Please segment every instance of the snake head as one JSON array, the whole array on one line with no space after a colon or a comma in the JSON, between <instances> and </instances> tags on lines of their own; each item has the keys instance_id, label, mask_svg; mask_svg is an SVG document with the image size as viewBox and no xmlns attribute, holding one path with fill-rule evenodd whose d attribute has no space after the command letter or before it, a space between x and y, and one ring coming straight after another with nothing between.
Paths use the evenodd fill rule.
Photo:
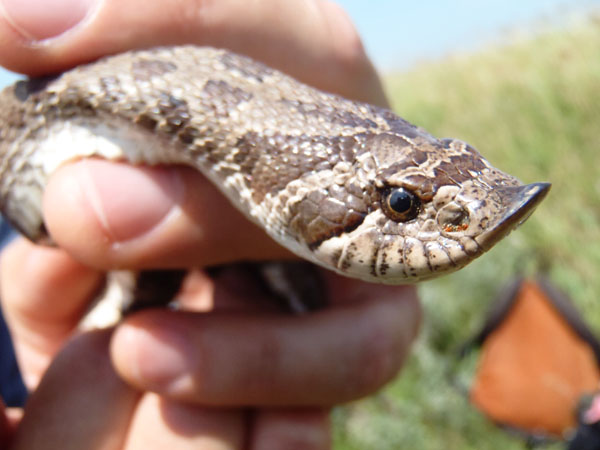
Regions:
<instances>
[{"instance_id":1,"label":"snake head","mask_svg":"<svg viewBox=\"0 0 600 450\"><path fill-rule=\"evenodd\" d=\"M386 133L366 138L363 147L369 151L357 155L355 170L370 205L360 223L351 230L323 241L315 250L318 257L337 268L338 272L370 281L398 284L427 279L459 269L486 251L529 217L551 188L549 183L521 184L517 179L491 166L475 149L460 141L450 139L438 140L424 133L415 132L410 136Z\"/></svg>"}]
</instances>

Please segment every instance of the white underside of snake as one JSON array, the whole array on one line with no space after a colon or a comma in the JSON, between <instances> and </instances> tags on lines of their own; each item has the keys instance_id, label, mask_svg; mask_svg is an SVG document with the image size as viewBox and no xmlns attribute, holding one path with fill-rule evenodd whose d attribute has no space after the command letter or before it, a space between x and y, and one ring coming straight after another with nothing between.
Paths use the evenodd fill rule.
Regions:
<instances>
[{"instance_id":1,"label":"white underside of snake","mask_svg":"<svg viewBox=\"0 0 600 450\"><path fill-rule=\"evenodd\" d=\"M3 215L24 234L36 242L46 237L40 208L42 195L48 177L59 165L88 155L146 164L184 164L196 168L220 188L229 201L279 243L304 258L344 275L374 282L400 284L424 280L459 269L490 248L529 216L551 187L546 183L525 184L491 166L475 149L456 139L437 139L385 109L353 101L316 90L262 64L222 49L185 46L152 49L112 56L52 78L21 81L0 93L0 199Z\"/></svg>"}]
</instances>

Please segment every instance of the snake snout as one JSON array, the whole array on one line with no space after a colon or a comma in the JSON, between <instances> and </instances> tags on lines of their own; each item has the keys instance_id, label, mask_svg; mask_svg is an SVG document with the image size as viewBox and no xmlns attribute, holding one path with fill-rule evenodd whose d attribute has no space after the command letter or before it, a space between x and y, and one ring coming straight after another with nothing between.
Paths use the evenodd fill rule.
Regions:
<instances>
[{"instance_id":1,"label":"snake snout","mask_svg":"<svg viewBox=\"0 0 600 450\"><path fill-rule=\"evenodd\" d=\"M497 219L496 223L475 239L485 249L489 249L497 242L525 221L532 213L549 192L552 184L543 182L525 185L505 187L497 190L501 200L503 214Z\"/></svg>"}]
</instances>

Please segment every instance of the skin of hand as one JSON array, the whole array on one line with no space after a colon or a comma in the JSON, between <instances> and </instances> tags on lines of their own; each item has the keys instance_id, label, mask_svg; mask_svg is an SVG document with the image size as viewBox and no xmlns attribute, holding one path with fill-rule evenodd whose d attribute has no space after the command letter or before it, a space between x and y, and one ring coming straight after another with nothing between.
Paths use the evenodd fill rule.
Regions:
<instances>
[{"instance_id":1,"label":"skin of hand","mask_svg":"<svg viewBox=\"0 0 600 450\"><path fill-rule=\"evenodd\" d=\"M96 160L85 160L60 168L50 181L44 197L44 217L50 233L61 249L37 247L20 238L7 247L0 261L0 294L27 386L35 390L20 421L12 410L0 421L0 444L12 440L12 448L32 449L60 443L62 448L96 448L307 449L330 448L328 407L372 393L397 374L417 332L420 312L414 288L371 285L324 272L332 307L303 317L275 313L249 280L232 268L212 280L198 270L187 282L181 298L185 311L144 311L129 318L117 328L71 336L89 302L102 284L104 270L117 268L200 267L240 260L286 258L291 256L235 210L208 181L188 167L148 168ZM386 106L382 87L351 22L335 3L316 0L211 1L176 0L151 2L138 0L43 1L36 9L24 0L4 1L0 18L0 65L32 76L55 72L109 54L151 46L190 43L228 48L254 57L319 88Z\"/></svg>"}]
</instances>

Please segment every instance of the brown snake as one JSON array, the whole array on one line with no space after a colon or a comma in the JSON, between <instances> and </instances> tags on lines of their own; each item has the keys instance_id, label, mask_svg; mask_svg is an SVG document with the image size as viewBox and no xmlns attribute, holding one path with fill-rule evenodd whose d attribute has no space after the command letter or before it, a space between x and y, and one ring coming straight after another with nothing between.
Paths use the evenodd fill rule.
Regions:
<instances>
[{"instance_id":1,"label":"brown snake","mask_svg":"<svg viewBox=\"0 0 600 450\"><path fill-rule=\"evenodd\" d=\"M48 176L63 163L91 155L146 164L183 164L194 167L215 183L235 206L281 244L305 259L345 275L375 282L395 284L420 281L457 270L487 250L527 218L549 190L549 183L525 184L491 166L475 149L458 140L435 138L386 109L352 101L314 89L260 63L227 51L204 47L181 46L131 52L99 60L51 78L21 81L0 93L0 200L3 215L28 238L38 241L46 237L41 212L41 198Z\"/></svg>"}]
</instances>

